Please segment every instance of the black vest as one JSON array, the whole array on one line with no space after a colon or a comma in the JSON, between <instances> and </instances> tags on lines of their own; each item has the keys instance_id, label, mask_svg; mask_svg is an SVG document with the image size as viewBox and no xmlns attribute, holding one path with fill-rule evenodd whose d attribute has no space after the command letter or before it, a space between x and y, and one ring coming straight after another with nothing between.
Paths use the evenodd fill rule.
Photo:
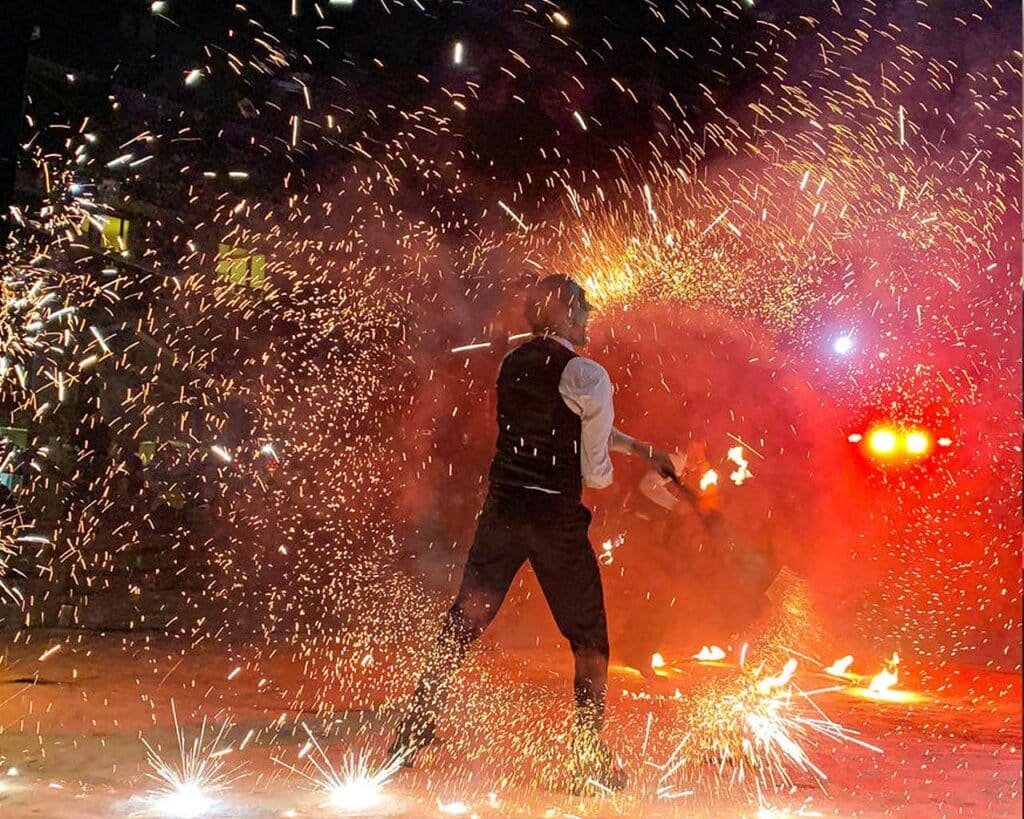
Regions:
<instances>
[{"instance_id":1,"label":"black vest","mask_svg":"<svg viewBox=\"0 0 1024 819\"><path fill-rule=\"evenodd\" d=\"M515 487L535 486L556 491L567 497L580 499L582 487L580 452L581 420L565 403L559 392L560 379L567 364L577 355L554 339L540 337L532 340L511 351L503 361L497 383L497 406L498 428L497 449L490 471L491 484Z\"/></svg>"}]
</instances>

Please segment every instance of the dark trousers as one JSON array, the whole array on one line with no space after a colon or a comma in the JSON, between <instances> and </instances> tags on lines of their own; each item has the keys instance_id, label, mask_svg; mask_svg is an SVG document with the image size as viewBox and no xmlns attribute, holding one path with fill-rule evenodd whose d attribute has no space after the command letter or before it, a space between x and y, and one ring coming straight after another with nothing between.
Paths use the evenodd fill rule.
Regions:
<instances>
[{"instance_id":1,"label":"dark trousers","mask_svg":"<svg viewBox=\"0 0 1024 819\"><path fill-rule=\"evenodd\" d=\"M519 568L529 560L560 631L569 642L575 658L574 693L579 727L599 732L603 721L609 651L602 585L598 564L587 537L592 514L577 500L527 489L492 486L483 507L458 594L446 617L415 692L407 725L417 732L432 736L439 713L443 710L452 677L464 660L470 645L494 618Z\"/></svg>"}]
</instances>

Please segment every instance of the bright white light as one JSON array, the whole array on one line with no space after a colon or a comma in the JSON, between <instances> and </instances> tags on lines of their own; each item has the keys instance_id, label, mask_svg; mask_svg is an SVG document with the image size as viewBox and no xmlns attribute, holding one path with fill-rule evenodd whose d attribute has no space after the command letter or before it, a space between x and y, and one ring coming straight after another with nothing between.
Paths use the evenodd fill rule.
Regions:
<instances>
[{"instance_id":1,"label":"bright white light","mask_svg":"<svg viewBox=\"0 0 1024 819\"><path fill-rule=\"evenodd\" d=\"M459 41L454 44L453 53L453 60L454 64L458 65L462 64L464 56L464 47L462 42Z\"/></svg>"},{"instance_id":2,"label":"bright white light","mask_svg":"<svg viewBox=\"0 0 1024 819\"><path fill-rule=\"evenodd\" d=\"M212 807L215 803L210 799L206 795L196 783L186 782L177 786L174 790L166 792L153 800L153 808L162 815L179 819L193 819L200 816Z\"/></svg>"},{"instance_id":3,"label":"bright white light","mask_svg":"<svg viewBox=\"0 0 1024 819\"><path fill-rule=\"evenodd\" d=\"M927 452L930 443L928 435L921 431L915 431L908 434L905 439L906 450L912 454L923 454Z\"/></svg>"},{"instance_id":4,"label":"bright white light","mask_svg":"<svg viewBox=\"0 0 1024 819\"><path fill-rule=\"evenodd\" d=\"M836 353L841 355L845 355L851 352L853 348L853 341L849 334L837 337L833 343L833 348Z\"/></svg>"},{"instance_id":5,"label":"bright white light","mask_svg":"<svg viewBox=\"0 0 1024 819\"><path fill-rule=\"evenodd\" d=\"M381 798L381 786L372 776L357 776L332 788L329 793L329 803L332 807L352 812L365 810L377 804Z\"/></svg>"}]
</instances>

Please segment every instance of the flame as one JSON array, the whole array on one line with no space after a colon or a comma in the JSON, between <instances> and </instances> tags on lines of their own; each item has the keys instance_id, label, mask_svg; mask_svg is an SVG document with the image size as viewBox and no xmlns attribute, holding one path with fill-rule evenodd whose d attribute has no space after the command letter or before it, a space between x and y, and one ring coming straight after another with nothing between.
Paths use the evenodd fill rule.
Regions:
<instances>
[{"instance_id":1,"label":"flame","mask_svg":"<svg viewBox=\"0 0 1024 819\"><path fill-rule=\"evenodd\" d=\"M666 665L666 661L660 653L656 652L652 655L650 664L652 669L658 669L663 667Z\"/></svg>"},{"instance_id":2,"label":"flame","mask_svg":"<svg viewBox=\"0 0 1024 819\"><path fill-rule=\"evenodd\" d=\"M710 486L717 485L718 476L716 470L710 469L702 475L699 486L702 492Z\"/></svg>"},{"instance_id":3,"label":"flame","mask_svg":"<svg viewBox=\"0 0 1024 819\"><path fill-rule=\"evenodd\" d=\"M900 661L898 653L894 652L890 660L885 661L883 670L872 679L868 687L868 691L874 693L881 693L887 691L895 685L898 681L898 666Z\"/></svg>"},{"instance_id":4,"label":"flame","mask_svg":"<svg viewBox=\"0 0 1024 819\"><path fill-rule=\"evenodd\" d=\"M716 645L709 646L702 646L701 650L692 656L693 659L700 661L717 661L723 659L726 655L725 651Z\"/></svg>"},{"instance_id":5,"label":"flame","mask_svg":"<svg viewBox=\"0 0 1024 819\"><path fill-rule=\"evenodd\" d=\"M917 692L904 690L896 690L892 688L899 681L898 668L900 661L898 653L894 652L891 659L885 660L883 670L872 679L866 688L855 688L849 690L853 695L873 700L897 703L914 703L928 700L927 696Z\"/></svg>"},{"instance_id":6,"label":"flame","mask_svg":"<svg viewBox=\"0 0 1024 819\"><path fill-rule=\"evenodd\" d=\"M740 485L748 478L752 477L752 473L748 470L748 461L744 458L742 446L735 446L728 450L728 459L737 465L737 469L730 474L730 478L736 485Z\"/></svg>"},{"instance_id":7,"label":"flame","mask_svg":"<svg viewBox=\"0 0 1024 819\"><path fill-rule=\"evenodd\" d=\"M848 678L852 676L848 671L854 659L852 655L847 655L834 661L833 664L824 669L826 673L835 676Z\"/></svg>"},{"instance_id":8,"label":"flame","mask_svg":"<svg viewBox=\"0 0 1024 819\"><path fill-rule=\"evenodd\" d=\"M606 566L611 565L614 561L614 550L623 544L625 536L624 534L620 534L614 538L604 541L601 545L601 551L598 557L599 562Z\"/></svg>"},{"instance_id":9,"label":"flame","mask_svg":"<svg viewBox=\"0 0 1024 819\"><path fill-rule=\"evenodd\" d=\"M764 696L768 696L774 691L783 687L788 684L796 670L797 662L794 658L789 658L780 673L774 676L769 675L759 680L756 687L757 692Z\"/></svg>"}]
</instances>

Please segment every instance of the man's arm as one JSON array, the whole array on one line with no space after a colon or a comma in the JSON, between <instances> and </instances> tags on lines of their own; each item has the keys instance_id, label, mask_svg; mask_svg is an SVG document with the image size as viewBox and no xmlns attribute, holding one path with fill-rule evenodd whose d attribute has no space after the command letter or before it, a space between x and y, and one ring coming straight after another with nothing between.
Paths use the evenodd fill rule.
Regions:
<instances>
[{"instance_id":1,"label":"man's arm","mask_svg":"<svg viewBox=\"0 0 1024 819\"><path fill-rule=\"evenodd\" d=\"M613 450L642 457L656 470L667 477L675 477L675 471L668 454L621 432L613 426L614 411L610 378L604 368L590 359L579 357L569 362L564 371L560 385L560 393L567 406L581 417L581 470L585 483L592 488L604 488L612 482L612 467L609 451Z\"/></svg>"},{"instance_id":2,"label":"man's arm","mask_svg":"<svg viewBox=\"0 0 1024 819\"><path fill-rule=\"evenodd\" d=\"M609 449L620 452L641 457L654 469L661 475L667 478L678 478L676 470L668 453L657 449L652 444L638 440L612 427L609 439Z\"/></svg>"},{"instance_id":3,"label":"man's arm","mask_svg":"<svg viewBox=\"0 0 1024 819\"><path fill-rule=\"evenodd\" d=\"M592 360L578 357L569 362L564 371L560 385L560 393L567 406L581 418L580 455L582 477L588 487L600 489L611 484L613 471L609 453L609 444L614 415L611 382L604 368Z\"/></svg>"},{"instance_id":4,"label":"man's arm","mask_svg":"<svg viewBox=\"0 0 1024 819\"><path fill-rule=\"evenodd\" d=\"M609 450L627 454L644 456L654 449L652 446L632 437L622 432L613 426L609 438Z\"/></svg>"}]
</instances>

